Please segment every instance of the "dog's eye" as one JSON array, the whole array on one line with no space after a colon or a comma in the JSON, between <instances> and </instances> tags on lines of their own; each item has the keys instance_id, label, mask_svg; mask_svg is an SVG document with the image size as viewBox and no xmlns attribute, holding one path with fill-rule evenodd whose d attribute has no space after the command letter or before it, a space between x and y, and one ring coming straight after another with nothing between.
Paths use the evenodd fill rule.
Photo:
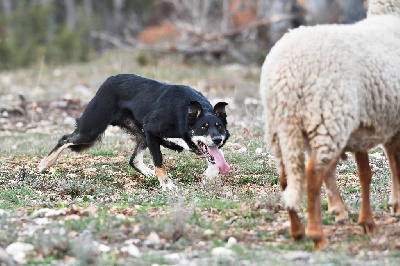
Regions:
<instances>
[{"instance_id":1,"label":"dog's eye","mask_svg":"<svg viewBox=\"0 0 400 266\"><path fill-rule=\"evenodd\" d=\"M207 130L207 129L209 125L207 122L206 124L205 124L200 128L203 130Z\"/></svg>"},{"instance_id":2,"label":"dog's eye","mask_svg":"<svg viewBox=\"0 0 400 266\"><path fill-rule=\"evenodd\" d=\"M222 126L218 123L215 124L218 129L222 129Z\"/></svg>"}]
</instances>

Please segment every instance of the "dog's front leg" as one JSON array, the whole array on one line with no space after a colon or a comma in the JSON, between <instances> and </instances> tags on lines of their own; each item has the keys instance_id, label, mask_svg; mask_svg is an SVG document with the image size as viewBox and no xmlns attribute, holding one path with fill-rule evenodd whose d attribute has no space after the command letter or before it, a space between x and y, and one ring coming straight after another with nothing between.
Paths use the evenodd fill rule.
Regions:
<instances>
[{"instance_id":1,"label":"dog's front leg","mask_svg":"<svg viewBox=\"0 0 400 266\"><path fill-rule=\"evenodd\" d=\"M155 173L158 179L163 190L169 189L171 190L176 189L176 187L168 176L164 164L163 166L163 161L162 154L160 148L160 143L159 138L155 137L148 132L146 132L146 139L151 156L152 155L155 168Z\"/></svg>"}]
</instances>

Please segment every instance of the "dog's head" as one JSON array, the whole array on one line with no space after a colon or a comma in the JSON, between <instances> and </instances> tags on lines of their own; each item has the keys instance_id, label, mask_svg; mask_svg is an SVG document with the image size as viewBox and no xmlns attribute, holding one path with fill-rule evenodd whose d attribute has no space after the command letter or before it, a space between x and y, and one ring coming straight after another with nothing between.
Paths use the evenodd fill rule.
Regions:
<instances>
[{"instance_id":1,"label":"dog's head","mask_svg":"<svg viewBox=\"0 0 400 266\"><path fill-rule=\"evenodd\" d=\"M200 103L196 101L191 101L188 110L188 117L189 135L196 148L195 152L204 154L208 162L218 165L220 172L225 174L230 170L229 166L226 162L222 153L219 149L223 146L229 137L229 132L226 127L227 125L225 106L228 104L224 102L220 102L215 105L212 113L204 111Z\"/></svg>"}]
</instances>

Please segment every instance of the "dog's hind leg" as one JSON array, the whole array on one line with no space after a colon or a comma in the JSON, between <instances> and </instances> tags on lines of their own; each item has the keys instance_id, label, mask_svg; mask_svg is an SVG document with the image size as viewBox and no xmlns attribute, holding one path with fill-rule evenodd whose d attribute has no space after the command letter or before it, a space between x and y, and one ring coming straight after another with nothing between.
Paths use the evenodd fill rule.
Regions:
<instances>
[{"instance_id":1,"label":"dog's hind leg","mask_svg":"<svg viewBox=\"0 0 400 266\"><path fill-rule=\"evenodd\" d=\"M155 175L155 171L146 166L143 161L143 156L144 152L147 147L146 140L144 135L140 133L136 133L135 135L136 139L136 146L132 155L130 159L129 164L139 172L144 175L147 176L151 176Z\"/></svg>"}]
</instances>

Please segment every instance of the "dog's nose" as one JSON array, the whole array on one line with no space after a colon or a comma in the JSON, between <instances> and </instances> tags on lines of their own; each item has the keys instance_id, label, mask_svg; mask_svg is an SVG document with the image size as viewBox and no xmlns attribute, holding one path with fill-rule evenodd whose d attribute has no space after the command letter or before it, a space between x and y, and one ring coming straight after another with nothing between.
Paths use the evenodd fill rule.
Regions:
<instances>
[{"instance_id":1,"label":"dog's nose","mask_svg":"<svg viewBox=\"0 0 400 266\"><path fill-rule=\"evenodd\" d=\"M219 145L222 141L222 137L220 136L214 136L213 135L212 140L214 143L214 144Z\"/></svg>"}]
</instances>

